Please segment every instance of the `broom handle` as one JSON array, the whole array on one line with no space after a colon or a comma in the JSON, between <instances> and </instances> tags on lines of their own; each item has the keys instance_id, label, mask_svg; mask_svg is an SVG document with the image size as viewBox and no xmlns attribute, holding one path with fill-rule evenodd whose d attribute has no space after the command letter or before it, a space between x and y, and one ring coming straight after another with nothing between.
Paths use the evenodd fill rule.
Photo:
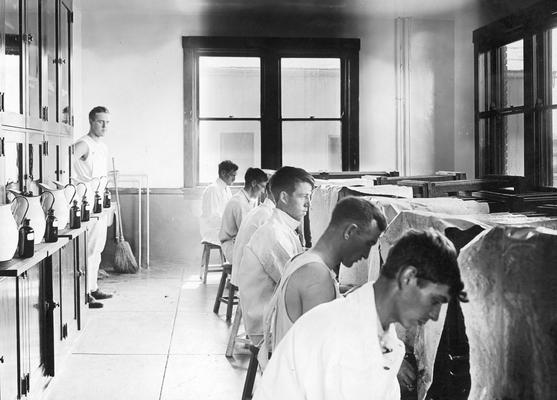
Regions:
<instances>
[{"instance_id":1,"label":"broom handle","mask_svg":"<svg viewBox=\"0 0 557 400\"><path fill-rule=\"evenodd\" d=\"M116 196L118 213L119 235L119 241L124 241L123 231L122 226L121 212L119 194L118 190L117 177L117 172L115 168L115 160L113 156L112 159L113 169L114 175L114 179Z\"/></svg>"}]
</instances>

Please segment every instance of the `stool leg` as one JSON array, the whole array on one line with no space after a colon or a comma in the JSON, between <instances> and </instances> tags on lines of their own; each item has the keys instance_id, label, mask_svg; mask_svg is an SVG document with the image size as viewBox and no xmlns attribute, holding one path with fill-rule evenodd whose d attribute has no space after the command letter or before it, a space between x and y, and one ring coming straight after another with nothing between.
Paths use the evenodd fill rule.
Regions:
<instances>
[{"instance_id":1,"label":"stool leg","mask_svg":"<svg viewBox=\"0 0 557 400\"><path fill-rule=\"evenodd\" d=\"M210 255L211 251L209 247L207 247L207 250L205 254L204 267L203 283L206 284L207 279L207 275L209 268L210 259Z\"/></svg>"},{"instance_id":2,"label":"stool leg","mask_svg":"<svg viewBox=\"0 0 557 400\"><path fill-rule=\"evenodd\" d=\"M200 275L200 279L203 279L204 270L205 270L206 257L206 253L208 249L206 245L204 245L203 248L201 260Z\"/></svg>"},{"instance_id":3,"label":"stool leg","mask_svg":"<svg viewBox=\"0 0 557 400\"><path fill-rule=\"evenodd\" d=\"M242 315L241 308L238 303L235 314L234 320L225 354L226 357L232 357L236 339L239 329L241 321Z\"/></svg>"},{"instance_id":4,"label":"stool leg","mask_svg":"<svg viewBox=\"0 0 557 400\"><path fill-rule=\"evenodd\" d=\"M250 349L252 353L250 359L248 367L245 381L242 396L242 400L247 400L252 398L253 393L253 388L258 366L257 356L259 350L256 346L251 346Z\"/></svg>"},{"instance_id":5,"label":"stool leg","mask_svg":"<svg viewBox=\"0 0 557 400\"><path fill-rule=\"evenodd\" d=\"M222 296L224 291L227 278L227 273L223 271L221 277L214 305L213 312L216 314L218 314L220 306Z\"/></svg>"},{"instance_id":6,"label":"stool leg","mask_svg":"<svg viewBox=\"0 0 557 400\"><path fill-rule=\"evenodd\" d=\"M234 299L236 288L230 281L228 278L229 290L227 303L226 320L225 321L230 322L232 316L232 312L234 303Z\"/></svg>"}]
</instances>

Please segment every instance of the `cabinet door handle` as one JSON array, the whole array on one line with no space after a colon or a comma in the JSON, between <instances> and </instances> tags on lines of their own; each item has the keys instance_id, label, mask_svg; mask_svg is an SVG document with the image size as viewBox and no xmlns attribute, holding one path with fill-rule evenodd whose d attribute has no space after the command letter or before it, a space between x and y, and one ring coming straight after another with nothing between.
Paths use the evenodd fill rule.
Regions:
<instances>
[{"instance_id":1,"label":"cabinet door handle","mask_svg":"<svg viewBox=\"0 0 557 400\"><path fill-rule=\"evenodd\" d=\"M0 156L5 156L5 138L3 137L1 138L0 139Z\"/></svg>"},{"instance_id":2,"label":"cabinet door handle","mask_svg":"<svg viewBox=\"0 0 557 400\"><path fill-rule=\"evenodd\" d=\"M3 364L4 362L4 356L0 356L0 363Z\"/></svg>"},{"instance_id":3,"label":"cabinet door handle","mask_svg":"<svg viewBox=\"0 0 557 400\"><path fill-rule=\"evenodd\" d=\"M5 94L4 92L0 92L0 112L6 111L5 110Z\"/></svg>"}]
</instances>

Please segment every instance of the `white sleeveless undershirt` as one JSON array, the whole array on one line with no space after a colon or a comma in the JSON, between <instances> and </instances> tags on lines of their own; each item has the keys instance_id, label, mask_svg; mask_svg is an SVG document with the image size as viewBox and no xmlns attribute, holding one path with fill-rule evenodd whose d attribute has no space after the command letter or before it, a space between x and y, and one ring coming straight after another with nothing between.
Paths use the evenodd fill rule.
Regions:
<instances>
[{"instance_id":1,"label":"white sleeveless undershirt","mask_svg":"<svg viewBox=\"0 0 557 400\"><path fill-rule=\"evenodd\" d=\"M298 269L310 263L316 263L323 267L330 275L332 283L335 289L336 298L340 297L339 286L334 273L323 261L320 256L310 250L295 257L286 265L285 270L277 287L270 305L274 308L274 316L269 321L272 334L272 349L278 344L294 323L289 318L286 306L285 298L287 286L290 278Z\"/></svg>"},{"instance_id":2,"label":"white sleeveless undershirt","mask_svg":"<svg viewBox=\"0 0 557 400\"><path fill-rule=\"evenodd\" d=\"M79 139L76 143L83 142L88 146L88 154L87 159L83 160L78 158L74 158L72 177L78 182L89 182L94 178L98 178L102 176L107 176L108 172L107 166L108 160L108 150L106 144L100 141L94 141L88 134Z\"/></svg>"}]
</instances>

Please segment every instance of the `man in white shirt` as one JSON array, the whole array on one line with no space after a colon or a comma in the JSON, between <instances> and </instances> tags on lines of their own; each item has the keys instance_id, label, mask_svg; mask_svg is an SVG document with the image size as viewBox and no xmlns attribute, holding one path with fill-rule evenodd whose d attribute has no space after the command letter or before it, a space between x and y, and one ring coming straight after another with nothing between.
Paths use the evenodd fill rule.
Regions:
<instances>
[{"instance_id":1,"label":"man in white shirt","mask_svg":"<svg viewBox=\"0 0 557 400\"><path fill-rule=\"evenodd\" d=\"M259 198L264 191L268 178L266 173L262 170L258 168L248 168L244 177L244 187L233 196L226 205L223 213L219 238L223 252L228 262L234 265L233 251L235 239L242 222L244 216L251 210L256 207Z\"/></svg>"},{"instance_id":2,"label":"man in white shirt","mask_svg":"<svg viewBox=\"0 0 557 400\"><path fill-rule=\"evenodd\" d=\"M276 206L270 219L255 232L244 249L238 279L240 290L240 302L246 331L254 344L258 344L263 337L263 324L264 310L272 296L276 284L279 280L286 262L293 256L303 251L296 229L309 209L311 194L314 187L314 178L303 169L291 167L282 167L271 177L270 186Z\"/></svg>"},{"instance_id":3,"label":"man in white shirt","mask_svg":"<svg viewBox=\"0 0 557 400\"><path fill-rule=\"evenodd\" d=\"M245 247L257 229L269 220L273 212L275 205L270 188L269 181L266 186L266 199L259 205L247 213L243 219L239 229L234 243L233 258L236 261L232 270L230 282L239 288L238 276L241 266L240 262Z\"/></svg>"},{"instance_id":4,"label":"man in white shirt","mask_svg":"<svg viewBox=\"0 0 557 400\"><path fill-rule=\"evenodd\" d=\"M332 301L340 295L335 271L337 271L341 262L347 267L360 260L368 257L371 247L376 244L379 237L386 227L386 219L382 212L367 200L357 197L346 197L335 206L328 226L313 248L295 257L288 262L267 312L265 329L266 349L260 356L273 350L297 319L305 313L320 304Z\"/></svg>"},{"instance_id":5,"label":"man in white shirt","mask_svg":"<svg viewBox=\"0 0 557 400\"><path fill-rule=\"evenodd\" d=\"M103 140L108 130L110 115L108 109L102 106L96 106L89 112L89 120L90 128L88 134L77 140L73 146L73 164L72 181L79 183L89 183L96 179L107 176L108 170L108 149ZM92 226L88 233L87 250L87 286L89 291L88 302L90 308L102 308L103 304L97 300L112 298L111 294L100 291L97 284L99 267L101 260L101 254L105 247L108 222L106 215L101 214L96 224Z\"/></svg>"},{"instance_id":6,"label":"man in white shirt","mask_svg":"<svg viewBox=\"0 0 557 400\"><path fill-rule=\"evenodd\" d=\"M235 180L238 166L229 160L224 160L218 166L218 170L219 178L205 189L202 199L202 211L200 219L200 229L202 238L202 242L206 242L214 244L220 244L218 237L221 225L222 216L226 205L233 195L229 187Z\"/></svg>"},{"instance_id":7,"label":"man in white shirt","mask_svg":"<svg viewBox=\"0 0 557 400\"><path fill-rule=\"evenodd\" d=\"M425 324L429 320L437 320L442 305L455 296L462 301L467 301L457 262L457 253L451 242L438 231L413 231L406 232L391 249L377 281L367 283L346 297L319 305L300 317L284 337L275 350L258 386L253 400L283 399L294 400L325 400L352 399L400 400L400 390L396 375L405 354L403 343L396 337L394 326L395 321L407 328Z\"/></svg>"}]
</instances>

